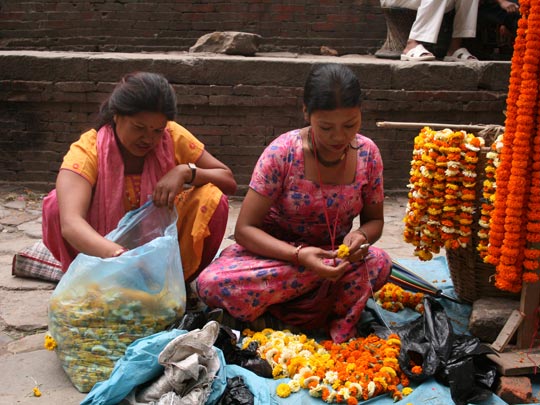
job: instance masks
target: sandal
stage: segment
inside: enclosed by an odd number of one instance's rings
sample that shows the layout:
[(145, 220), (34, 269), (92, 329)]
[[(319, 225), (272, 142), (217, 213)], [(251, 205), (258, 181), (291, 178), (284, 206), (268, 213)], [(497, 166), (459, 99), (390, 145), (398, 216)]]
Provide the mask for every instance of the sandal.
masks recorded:
[(477, 61), (478, 59), (473, 55), (465, 48), (458, 48), (452, 55), (448, 55), (444, 57), (444, 61), (454, 62), (465, 61), (463, 62), (470, 61)]
[(400, 59), (403, 61), (427, 61), (436, 60), (435, 56), (425, 48), (422, 44), (419, 44), (404, 54), (401, 54)]

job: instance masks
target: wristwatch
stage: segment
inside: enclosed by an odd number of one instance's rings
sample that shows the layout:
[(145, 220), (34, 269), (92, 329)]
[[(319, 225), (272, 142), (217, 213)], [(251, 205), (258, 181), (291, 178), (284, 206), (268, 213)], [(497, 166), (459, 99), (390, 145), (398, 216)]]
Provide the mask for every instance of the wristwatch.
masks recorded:
[(197, 166), (193, 163), (188, 163), (188, 167), (190, 168), (192, 176), (191, 177), (190, 182), (189, 180), (188, 184), (194, 183), (192, 182), (194, 181), (196, 176)]

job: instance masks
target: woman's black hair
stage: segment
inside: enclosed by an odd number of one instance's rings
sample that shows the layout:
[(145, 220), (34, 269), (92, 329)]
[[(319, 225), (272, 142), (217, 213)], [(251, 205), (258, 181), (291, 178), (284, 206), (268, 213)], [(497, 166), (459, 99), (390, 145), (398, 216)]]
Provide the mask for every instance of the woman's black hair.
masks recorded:
[(98, 129), (107, 124), (113, 124), (113, 119), (114, 115), (132, 116), (140, 112), (155, 112), (164, 114), (169, 121), (175, 120), (177, 110), (177, 100), (174, 90), (165, 77), (161, 74), (145, 72), (137, 72), (128, 74), (121, 79), (108, 98), (101, 105), (97, 120), (96, 128)]
[(343, 108), (360, 107), (361, 101), (361, 90), (359, 80), (349, 67), (342, 64), (334, 63), (327, 63), (323, 64), (316, 64), (311, 69), (305, 83), (304, 90), (303, 101), (308, 115), (317, 110), (333, 110), (337, 108)]

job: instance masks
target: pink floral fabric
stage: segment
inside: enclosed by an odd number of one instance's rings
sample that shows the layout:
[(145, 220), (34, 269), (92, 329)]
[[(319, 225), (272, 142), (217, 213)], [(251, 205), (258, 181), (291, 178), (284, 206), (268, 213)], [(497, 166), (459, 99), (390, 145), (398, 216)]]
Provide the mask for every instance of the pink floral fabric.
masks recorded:
[[(332, 223), (338, 215), (336, 245), (340, 244), (346, 234), (351, 230), (353, 221), (360, 213), (364, 205), (382, 202), (384, 198), (382, 173), (383, 167), (379, 151), (372, 140), (358, 134), (357, 166), (355, 179), (351, 184), (341, 185), (324, 184), (322, 190), (318, 183), (305, 178), (303, 150), (300, 130), (293, 130), (278, 137), (265, 150), (257, 162), (250, 184), (252, 189), (274, 201), (262, 227), (269, 233), (294, 245), (303, 244), (330, 248), (331, 242), (323, 204)], [(300, 299), (321, 287), (325, 282), (312, 272), (288, 262), (263, 257), (253, 254), (236, 243), (224, 250), (220, 256), (199, 275), (197, 283), (199, 295), (208, 306), (224, 308), (234, 317), (243, 321), (252, 321), (268, 310), (277, 317), (282, 317), (286, 311), (276, 309), (276, 305), (285, 308), (291, 301)], [(305, 307), (317, 308), (321, 316), (328, 318), (327, 326), (333, 340), (339, 342), (347, 340), (355, 335), (356, 327), (369, 296), (385, 283), (390, 273), (391, 260), (387, 253), (377, 247), (370, 247), (369, 254), (366, 260), (352, 265), (341, 279), (328, 287), (328, 295), (332, 298), (330, 306), (311, 303)], [(304, 314), (298, 314), (300, 323)]]

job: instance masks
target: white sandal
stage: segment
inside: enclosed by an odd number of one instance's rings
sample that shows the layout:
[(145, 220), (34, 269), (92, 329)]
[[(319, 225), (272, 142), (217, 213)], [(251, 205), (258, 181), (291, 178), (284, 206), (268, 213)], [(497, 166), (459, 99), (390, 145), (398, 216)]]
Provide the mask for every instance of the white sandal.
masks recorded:
[(461, 61), (465, 62), (470, 61), (478, 61), (478, 59), (473, 55), (465, 48), (458, 48), (452, 55), (446, 56), (444, 57), (444, 61), (453, 62), (457, 62)]
[(430, 61), (436, 59), (434, 55), (429, 51), (421, 44), (419, 44), (404, 54), (401, 54), (400, 59), (403, 61)]

